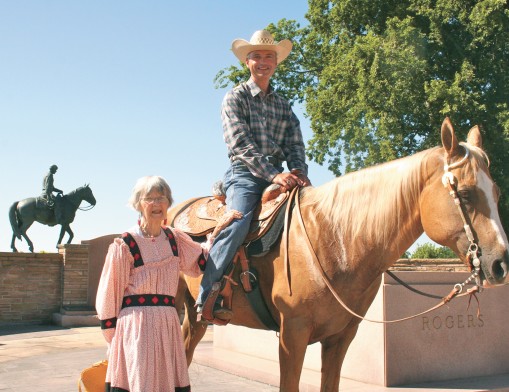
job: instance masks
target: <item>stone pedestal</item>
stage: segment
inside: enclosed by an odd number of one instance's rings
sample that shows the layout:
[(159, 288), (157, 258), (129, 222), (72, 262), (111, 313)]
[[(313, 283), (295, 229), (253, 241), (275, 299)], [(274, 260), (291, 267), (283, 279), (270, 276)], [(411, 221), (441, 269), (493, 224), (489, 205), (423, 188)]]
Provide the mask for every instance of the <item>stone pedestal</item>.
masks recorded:
[(97, 316), (95, 309), (87, 306), (80, 307), (79, 305), (75, 307), (62, 307), (59, 313), (54, 313), (52, 317), (52, 322), (56, 325), (69, 328), (74, 327), (100, 326), (100, 322)]
[[(342, 377), (377, 385), (391, 386), (486, 376), (509, 373), (509, 285), (485, 290), (479, 295), (480, 309), (474, 297), (469, 305), (469, 297), (458, 298), (439, 309), (407, 321), (390, 324), (379, 324), (363, 321), (344, 361)], [(396, 282), (388, 275), (384, 274), (380, 289), (366, 317), (377, 320), (393, 320), (417, 314), (434, 306), (439, 300), (425, 297), (410, 291)], [(251, 330), (243, 327), (227, 326), (214, 329), (214, 347), (223, 348), (260, 358), (278, 361), (278, 338), (274, 332)], [(463, 272), (392, 271), (401, 279), (421, 291), (442, 296), (447, 295), (455, 284), (463, 282), (470, 274)], [(304, 368), (320, 372), (320, 343), (308, 347)]]

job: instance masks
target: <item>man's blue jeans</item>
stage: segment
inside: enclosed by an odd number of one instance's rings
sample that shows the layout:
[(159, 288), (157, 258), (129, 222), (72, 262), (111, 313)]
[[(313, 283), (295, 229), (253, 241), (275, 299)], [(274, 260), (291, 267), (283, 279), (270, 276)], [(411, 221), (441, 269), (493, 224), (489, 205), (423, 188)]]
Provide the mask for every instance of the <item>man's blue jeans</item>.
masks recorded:
[(234, 220), (229, 226), (222, 230), (216, 238), (211, 248), (202, 280), (199, 294), (196, 303), (202, 305), (205, 301), (214, 283), (221, 280), (225, 271), (232, 261), (235, 254), (239, 247), (247, 236), (255, 208), (260, 200), (263, 190), (270, 185), (270, 182), (254, 176), (245, 165), (238, 161), (234, 161), (225, 174), (224, 179), (224, 186), (226, 194), (226, 203), (228, 211), (232, 209), (239, 211), (244, 215), (240, 220)]

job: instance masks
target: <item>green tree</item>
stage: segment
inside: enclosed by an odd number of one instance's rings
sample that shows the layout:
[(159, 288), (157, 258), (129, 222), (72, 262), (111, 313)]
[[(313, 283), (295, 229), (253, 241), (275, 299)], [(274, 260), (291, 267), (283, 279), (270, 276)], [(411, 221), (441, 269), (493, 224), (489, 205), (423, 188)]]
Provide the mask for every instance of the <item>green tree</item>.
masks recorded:
[(448, 247), (435, 246), (434, 244), (430, 243), (425, 243), (418, 246), (412, 254), (411, 254), (410, 258), (419, 259), (448, 259), (452, 258), (456, 259), (457, 255)]
[[(308, 25), (303, 27), (294, 21), (282, 20), (267, 27), (277, 39), (290, 38), (294, 43), (292, 54), (280, 66), (273, 80), (278, 91), (293, 102), (305, 102), (306, 114), (310, 117), (313, 136), (308, 145), (307, 153), (309, 158), (328, 167), (336, 175), (411, 154), (440, 143), (440, 126), (446, 115), (450, 117), (461, 140), (465, 140), (468, 129), (477, 124), (482, 127), (484, 146), (491, 160), (491, 174), (501, 189), (500, 214), (505, 228), (509, 227), (509, 168), (507, 161), (509, 146), (509, 17), (508, 0), (309, 0)], [(223, 87), (248, 79), (249, 74), (243, 65), (220, 71), (216, 78), (216, 86)]]

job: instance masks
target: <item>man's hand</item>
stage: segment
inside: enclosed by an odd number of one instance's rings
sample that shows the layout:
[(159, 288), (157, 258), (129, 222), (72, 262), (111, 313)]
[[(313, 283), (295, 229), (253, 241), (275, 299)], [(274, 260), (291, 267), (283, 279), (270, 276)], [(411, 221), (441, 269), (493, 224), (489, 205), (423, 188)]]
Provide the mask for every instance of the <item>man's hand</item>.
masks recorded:
[(287, 192), (297, 186), (307, 186), (311, 185), (311, 183), (307, 176), (300, 172), (300, 170), (294, 169), (289, 173), (287, 172), (280, 173), (273, 178), (272, 183), (277, 184), (283, 187)]
[(293, 169), (292, 168), (291, 173), (295, 175), (299, 178), (299, 185), (304, 187), (307, 186), (311, 186), (311, 183), (308, 177), (304, 174), (298, 169)]

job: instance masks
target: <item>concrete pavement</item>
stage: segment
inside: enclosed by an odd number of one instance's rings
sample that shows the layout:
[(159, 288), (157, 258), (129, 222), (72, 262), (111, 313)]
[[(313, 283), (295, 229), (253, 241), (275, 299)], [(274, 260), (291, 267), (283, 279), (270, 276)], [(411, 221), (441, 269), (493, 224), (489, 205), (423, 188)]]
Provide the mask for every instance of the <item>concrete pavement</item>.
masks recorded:
[[(81, 370), (104, 358), (106, 353), (106, 345), (102, 337), (99, 327), (64, 328), (53, 326), (27, 325), (0, 326), (0, 392), (30, 392), (34, 391), (69, 392), (77, 390), (77, 382)], [(194, 360), (189, 370), (193, 392), (217, 391), (226, 392), (240, 391), (247, 392), (278, 392), (278, 364), (260, 359), (245, 356), (215, 348), (212, 343), (214, 328), (210, 327), (205, 337), (196, 350)], [(364, 392), (381, 392), (385, 391), (400, 392), (450, 392), (509, 391), (509, 374), (482, 378), (389, 388), (342, 379), (340, 386), (341, 391)], [(320, 375), (304, 372), (301, 378), (301, 392), (311, 392), (320, 391), (317, 382)]]

